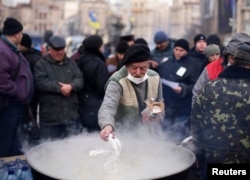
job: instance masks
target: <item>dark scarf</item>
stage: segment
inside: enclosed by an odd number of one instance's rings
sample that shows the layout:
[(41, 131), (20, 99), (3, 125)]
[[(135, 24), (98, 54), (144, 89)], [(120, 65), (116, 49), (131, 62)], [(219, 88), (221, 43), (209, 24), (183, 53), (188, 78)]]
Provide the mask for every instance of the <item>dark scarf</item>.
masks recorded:
[(250, 79), (250, 69), (245, 68), (232, 65), (228, 67), (223, 71), (223, 72), (219, 74), (219, 78), (237, 79)]

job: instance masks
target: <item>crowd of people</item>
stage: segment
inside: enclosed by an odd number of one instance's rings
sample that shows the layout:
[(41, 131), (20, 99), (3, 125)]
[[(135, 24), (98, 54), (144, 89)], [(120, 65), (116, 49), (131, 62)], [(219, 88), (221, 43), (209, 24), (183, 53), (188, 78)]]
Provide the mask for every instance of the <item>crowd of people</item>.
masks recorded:
[[(250, 163), (250, 123), (248, 110), (250, 106), (249, 98), (250, 90), (250, 36), (245, 33), (235, 33), (226, 46), (222, 45), (218, 35), (212, 34), (207, 37), (203, 34), (197, 34), (193, 39), (193, 46), (185, 39), (181, 38), (173, 42), (164, 31), (157, 31), (154, 35), (155, 49), (149, 49), (147, 41), (142, 37), (136, 38), (132, 35), (121, 36), (114, 53), (108, 56), (104, 54), (104, 45), (102, 37), (98, 35), (91, 35), (85, 38), (75, 55), (68, 57), (65, 50), (66, 44), (64, 37), (53, 34), (48, 40), (46, 54), (42, 54), (32, 47), (32, 41), (29, 35), (23, 32), (23, 25), (16, 19), (9, 17), (4, 21), (0, 44), (0, 157), (12, 156), (22, 154), (22, 147), (21, 138), (22, 126), (29, 108), (32, 110), (32, 115), (39, 130), (37, 142), (41, 139), (57, 139), (79, 134), (84, 131), (90, 132), (100, 132), (101, 139), (107, 141), (110, 134), (115, 135), (115, 130), (125, 124), (135, 128), (139, 124), (153, 125), (158, 124), (169, 139), (179, 145), (187, 136), (192, 136), (197, 159), (200, 179), (205, 180), (207, 163)], [(148, 105), (148, 101), (165, 104), (162, 108), (155, 113)], [(27, 138), (27, 142), (32, 140), (32, 134)]]

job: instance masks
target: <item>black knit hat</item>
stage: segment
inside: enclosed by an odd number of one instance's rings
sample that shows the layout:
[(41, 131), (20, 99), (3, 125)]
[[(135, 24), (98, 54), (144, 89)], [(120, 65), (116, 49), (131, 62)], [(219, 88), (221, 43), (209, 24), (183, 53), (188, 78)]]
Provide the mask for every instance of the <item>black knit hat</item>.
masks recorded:
[(250, 64), (250, 43), (245, 43), (241, 45), (240, 45), (238, 49), (236, 51), (234, 55), (235, 64), (237, 62), (239, 65), (242, 62)]
[(32, 44), (32, 42), (31, 38), (28, 34), (24, 33), (23, 32), (23, 36), (20, 44), (23, 46), (28, 47), (26, 48), (30, 48)]
[(120, 37), (120, 42), (121, 40), (130, 41), (134, 41), (134, 35), (130, 34), (131, 35), (124, 35)]
[(208, 36), (207, 39), (207, 45), (214, 44), (218, 45), (219, 47), (221, 45), (221, 41), (219, 36), (216, 34), (212, 34)]
[(4, 22), (3, 30), (3, 34), (8, 35), (13, 35), (18, 33), (22, 31), (23, 30), (23, 26), (22, 25), (19, 21), (14, 18), (10, 17), (7, 17), (5, 21)]
[(150, 48), (149, 50), (148, 46), (141, 44), (135, 44), (131, 46), (127, 49), (127, 50), (122, 61), (123, 65), (126, 65), (131, 63), (140, 62), (146, 61), (150, 59)]
[(123, 54), (124, 54), (129, 47), (128, 43), (124, 40), (123, 40), (119, 42), (116, 47), (116, 52)]
[(48, 41), (48, 44), (51, 48), (56, 49), (60, 49), (65, 48), (66, 44), (66, 42), (64, 38), (60, 36), (56, 35), (55, 35), (51, 37), (50, 37)]
[(148, 45), (147, 41), (143, 38), (138, 38), (133, 42), (136, 44), (141, 44)]
[(84, 50), (85, 49), (97, 50), (103, 45), (103, 41), (102, 38), (98, 35), (92, 35), (88, 37), (83, 41)]
[(194, 39), (194, 44), (196, 44), (199, 40), (203, 40), (206, 41), (206, 36), (202, 34), (199, 34), (195, 36)]
[(185, 39), (180, 39), (176, 41), (174, 47), (180, 47), (187, 51), (188, 53), (189, 51), (189, 44), (187, 40)]

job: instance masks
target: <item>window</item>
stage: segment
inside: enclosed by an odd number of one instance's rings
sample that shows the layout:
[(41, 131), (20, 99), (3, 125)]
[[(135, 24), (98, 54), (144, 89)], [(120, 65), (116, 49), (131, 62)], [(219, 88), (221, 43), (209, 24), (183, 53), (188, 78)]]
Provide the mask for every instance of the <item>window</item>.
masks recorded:
[(246, 6), (250, 6), (250, 0), (245, 0), (245, 4)]

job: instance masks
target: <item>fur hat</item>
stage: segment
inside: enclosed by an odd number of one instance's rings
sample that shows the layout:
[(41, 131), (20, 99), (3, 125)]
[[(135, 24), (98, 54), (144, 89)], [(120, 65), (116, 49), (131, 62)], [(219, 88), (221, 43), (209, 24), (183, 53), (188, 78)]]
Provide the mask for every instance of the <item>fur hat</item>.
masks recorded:
[(22, 31), (23, 29), (23, 27), (21, 23), (17, 20), (16, 19), (11, 17), (7, 17), (5, 21), (4, 22), (3, 31), (2, 33), (6, 35), (13, 35), (18, 33)]
[(88, 37), (83, 41), (84, 50), (85, 49), (97, 50), (103, 45), (103, 41), (102, 38), (98, 35), (92, 35)]
[(116, 52), (123, 54), (125, 53), (129, 46), (127, 42), (124, 40), (123, 40), (119, 42), (116, 47)]
[(211, 44), (207, 46), (204, 52), (204, 53), (206, 56), (207, 57), (211, 56), (212, 55), (216, 54), (220, 55), (220, 49), (218, 45), (214, 44)]
[(54, 49), (60, 49), (65, 48), (66, 44), (66, 43), (65, 39), (59, 36), (55, 35), (53, 36), (51, 36), (48, 41), (48, 46), (49, 46)]
[(180, 39), (176, 41), (174, 47), (180, 47), (187, 51), (188, 53), (189, 51), (189, 44), (187, 40), (185, 39)]
[(234, 55), (234, 57), (235, 63), (239, 64), (246, 63), (250, 64), (250, 43), (248, 42), (249, 43), (245, 43), (239, 46), (239, 47), (236, 51)]
[(126, 65), (131, 63), (140, 62), (146, 61), (150, 59), (150, 50), (148, 46), (141, 44), (135, 44), (131, 46), (127, 49), (127, 50), (122, 61), (123, 65)]
[(169, 40), (168, 36), (167, 35), (164, 31), (159, 31), (155, 33), (154, 37), (154, 41), (156, 44), (159, 43), (165, 42)]
[(202, 34), (199, 34), (195, 36), (194, 39), (194, 43), (195, 45), (198, 41), (202, 40), (206, 41), (206, 36)]
[(28, 34), (24, 33), (23, 32), (23, 36), (20, 44), (25, 47), (30, 48), (32, 44), (32, 42), (31, 38)]

